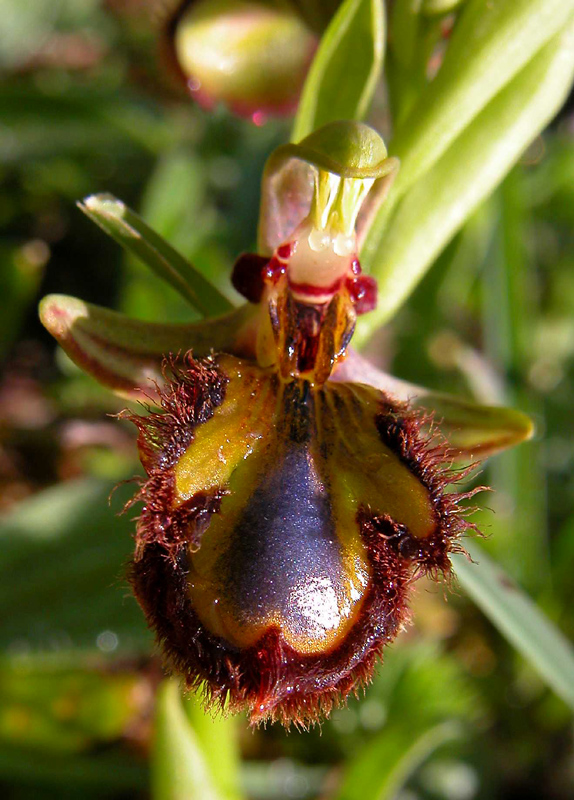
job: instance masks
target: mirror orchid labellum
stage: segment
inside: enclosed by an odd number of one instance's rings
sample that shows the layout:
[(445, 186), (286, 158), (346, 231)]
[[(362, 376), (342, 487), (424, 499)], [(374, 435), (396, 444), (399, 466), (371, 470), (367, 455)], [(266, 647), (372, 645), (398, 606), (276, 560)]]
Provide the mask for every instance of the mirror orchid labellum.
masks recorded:
[(456, 458), (476, 459), (529, 437), (533, 427), (519, 412), (482, 407), (420, 390), (384, 375), (349, 349), (357, 317), (376, 305), (376, 283), (360, 269), (359, 249), (366, 218), (385, 195), (398, 166), (375, 131), (361, 124), (338, 122), (327, 126), (296, 145), (284, 145), (271, 156), (264, 178), (259, 253), (239, 257), (232, 280), (250, 303), (216, 321), (142, 331), (138, 351), (136, 323), (66, 298), (47, 298), (41, 311), (45, 323), (75, 360), (107, 384), (124, 391), (130, 375), (135, 384), (156, 371), (157, 409), (145, 414), (122, 413), (137, 426), (139, 452), (146, 475), (133, 501), (144, 503), (137, 522), (135, 555), (129, 575), (133, 589), (173, 671), (182, 676), (188, 688), (203, 690), (207, 701), (233, 711), (247, 710), (253, 723), (269, 720), (304, 726), (318, 720), (367, 684), (384, 650), (409, 620), (409, 600), (415, 581), (424, 574), (440, 581), (450, 574), (450, 553), (462, 550), (461, 535), (474, 526), (465, 517), (472, 510), (460, 503), (482, 488), (460, 493), (452, 490), (465, 471), (452, 469)]

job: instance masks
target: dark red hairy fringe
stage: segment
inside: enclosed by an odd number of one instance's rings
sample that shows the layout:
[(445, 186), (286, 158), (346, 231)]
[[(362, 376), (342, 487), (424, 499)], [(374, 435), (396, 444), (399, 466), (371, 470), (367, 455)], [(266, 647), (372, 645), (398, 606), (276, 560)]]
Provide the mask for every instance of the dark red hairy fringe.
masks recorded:
[(408, 617), (407, 598), (412, 570), (408, 561), (379, 539), (376, 531), (366, 530), (367, 544), (372, 535), (374, 581), (354, 625), (345, 640), (329, 654), (303, 656), (284, 643), (278, 630), (272, 629), (253, 647), (243, 650), (234, 649), (220, 639), (211, 635), (201, 624), (188, 598), (186, 554), (183, 546), (176, 562), (166, 559), (159, 544), (147, 547), (141, 560), (134, 562), (130, 577), (135, 593), (151, 624), (173, 671), (184, 676), (187, 688), (203, 692), (206, 703), (234, 712), (248, 710), (252, 725), (267, 721), (279, 721), (288, 728), (290, 724), (304, 728), (328, 715), (333, 708), (344, 704), (350, 692), (357, 694), (370, 681), (375, 664), (387, 644), (394, 639)]
[[(489, 488), (484, 486), (479, 486), (465, 492), (448, 491), (449, 487), (458, 483), (474, 470), (477, 464), (458, 470), (453, 468), (454, 456), (445, 438), (435, 426), (433, 415), (411, 409), (408, 404), (387, 400), (376, 418), (376, 424), (381, 440), (392, 450), (427, 489), (436, 515), (435, 529), (429, 537), (422, 539), (413, 536), (405, 526), (399, 525), (387, 515), (372, 518), (372, 522), (396, 550), (416, 563), (419, 574), (427, 574), (436, 580), (449, 577), (451, 572), (450, 553), (465, 552), (459, 540), (462, 535), (469, 530), (479, 532), (475, 524), (465, 518), (476, 511), (476, 507), (460, 506), (461, 502)], [(425, 436), (424, 429), (429, 431)]]
[(164, 385), (156, 386), (161, 411), (152, 411), (146, 406), (149, 414), (139, 415), (126, 410), (119, 415), (134, 424), (138, 430), (137, 443), (141, 461), (148, 476), (132, 500), (127, 504), (126, 509), (138, 502), (144, 502), (143, 510), (137, 519), (135, 559), (140, 558), (146, 545), (153, 543), (161, 544), (169, 556), (173, 557), (175, 549), (184, 542), (189, 543), (189, 532), (192, 528), (198, 536), (211, 514), (218, 511), (224, 492), (216, 488), (212, 493), (197, 495), (191, 501), (173, 509), (174, 474), (169, 470), (192, 442), (195, 428), (212, 417), (215, 410), (224, 400), (228, 380), (217, 368), (212, 358), (194, 360), (190, 352), (182, 357), (171, 355), (165, 358), (162, 367)]
[(449, 553), (462, 548), (457, 540), (471, 525), (461, 514), (471, 512), (458, 504), (484, 487), (465, 493), (446, 492), (446, 488), (465, 475), (453, 470), (448, 446), (434, 432), (425, 437), (421, 431), (430, 420), (387, 398), (375, 420), (381, 440), (392, 450), (429, 491), (437, 521), (432, 536), (419, 540), (388, 516), (375, 516), (370, 509), (360, 508), (357, 519), (373, 571), (373, 581), (355, 622), (344, 641), (328, 654), (302, 656), (284, 642), (278, 629), (270, 629), (255, 646), (241, 651), (209, 633), (202, 625), (189, 601), (187, 547), (196, 545), (212, 514), (218, 512), (223, 494), (220, 489), (209, 496), (199, 496), (173, 511), (173, 473), (170, 468), (192, 440), (194, 427), (210, 418), (224, 397), (226, 381), (209, 358), (197, 363), (187, 354), (182, 368), (171, 357), (163, 368), (172, 375), (160, 395), (162, 410), (143, 417), (125, 413), (138, 428), (140, 451), (149, 477), (133, 500), (145, 502), (138, 522), (136, 555), (128, 577), (172, 670), (183, 676), (188, 689), (201, 690), (207, 705), (231, 711), (248, 710), (253, 725), (270, 720), (304, 728), (328, 715), (332, 709), (345, 703), (350, 693), (358, 694), (369, 682), (386, 645), (391, 642), (409, 619), (408, 601), (413, 581), (421, 574), (447, 577), (450, 570)]

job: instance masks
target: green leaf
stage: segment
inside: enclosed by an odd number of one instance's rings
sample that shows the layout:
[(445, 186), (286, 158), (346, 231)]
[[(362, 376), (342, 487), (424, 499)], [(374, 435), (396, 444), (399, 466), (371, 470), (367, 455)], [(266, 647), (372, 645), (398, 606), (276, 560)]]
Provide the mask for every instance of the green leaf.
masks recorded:
[(184, 711), (179, 685), (176, 680), (167, 680), (160, 686), (157, 697), (155, 734), (152, 761), (152, 796), (154, 800), (223, 800), (224, 796), (217, 791), (214, 779), (198, 737)]
[(536, 57), (537, 53), (569, 23), (574, 13), (574, 1), (568, 0), (470, 0), (463, 10), (447, 49), (444, 61), (435, 79), (429, 83), (425, 91), (395, 135), (393, 154), (400, 158), (403, 166), (395, 187), (396, 196), (403, 193), (429, 169), (472, 121), (498, 93)]
[(222, 294), (197, 270), (162, 238), (145, 224), (143, 220), (122, 202), (110, 195), (102, 194), (87, 197), (83, 202), (78, 204), (80, 209), (123, 247), (140, 258), (152, 271), (165, 280), (187, 300), (189, 304), (206, 317), (214, 316), (227, 312), (233, 308), (232, 303)]
[(401, 723), (391, 723), (367, 745), (347, 767), (342, 786), (335, 800), (392, 800), (413, 774), (435, 750), (447, 743), (461, 738), (462, 725), (455, 721), (448, 721), (419, 732)]
[(219, 713), (206, 713), (203, 704), (197, 694), (192, 693), (184, 698), (183, 703), (184, 710), (191, 725), (198, 739), (214, 782), (223, 800), (239, 800), (241, 794), (239, 790), (239, 779), (240, 758), (238, 742), (238, 716), (226, 715)]
[(360, 120), (366, 115), (382, 68), (384, 57), (385, 31), (384, 4), (378, 0), (344, 0), (322, 38), (304, 87), (292, 133), (292, 141), (298, 142), (317, 128), (329, 122), (345, 119)]
[(472, 562), (462, 555), (454, 555), (452, 559), (456, 574), (463, 588), (501, 633), (529, 662), (542, 678), (570, 707), (574, 710), (574, 649), (558, 629), (541, 611), (514, 583), (474, 542), (466, 542), (465, 546), (473, 560)]
[(3, 622), (0, 634), (0, 647), (16, 649), (79, 648), (98, 652), (98, 635), (109, 630), (117, 639), (117, 653), (148, 651), (151, 641), (142, 613), (128, 591), (124, 568), (133, 550), (133, 515), (116, 516), (134, 492), (134, 486), (120, 486), (109, 502), (115, 484), (89, 479), (62, 484), (39, 493), (4, 516), (0, 529), (4, 578), (0, 586), (0, 616)]
[(165, 355), (183, 353), (191, 350), (198, 357), (209, 355), (212, 351), (225, 352), (248, 357), (252, 355), (254, 343), (253, 322), (258, 310), (256, 306), (247, 304), (222, 317), (191, 324), (163, 324), (135, 320), (113, 311), (63, 295), (49, 295), (42, 300), (40, 306), (41, 321), (75, 363), (102, 384), (125, 396), (141, 397), (141, 389), (153, 393), (153, 380), (162, 381), (161, 365)]
[(404, 197), (390, 218), (384, 206), (368, 233), (361, 255), (363, 265), (370, 269), (379, 282), (379, 304), (377, 309), (360, 322), (355, 338), (355, 343), (363, 341), (391, 317), (420, 280), (436, 256), (479, 204), (503, 178), (531, 141), (543, 128), (564, 102), (574, 76), (574, 52), (571, 27), (547, 44), (531, 63), (488, 105), (453, 143), (434, 166)]

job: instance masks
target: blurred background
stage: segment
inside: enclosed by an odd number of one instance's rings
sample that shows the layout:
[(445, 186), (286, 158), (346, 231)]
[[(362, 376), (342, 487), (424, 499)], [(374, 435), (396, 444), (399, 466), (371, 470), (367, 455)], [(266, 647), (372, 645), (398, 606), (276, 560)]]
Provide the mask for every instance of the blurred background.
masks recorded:
[[(109, 417), (125, 405), (80, 372), (57, 348), (37, 319), (36, 302), (46, 293), (63, 292), (149, 320), (189, 321), (191, 312), (176, 293), (121, 250), (76, 209), (76, 201), (93, 192), (111, 192), (136, 210), (232, 298), (228, 272), (238, 252), (255, 249), (261, 167), (270, 151), (289, 136), (289, 120), (239, 119), (218, 105), (208, 113), (197, 106), (161, 66), (150, 6), (140, 0), (0, 0), (0, 359), (0, 794), (6, 798), (147, 798), (155, 696), (163, 675), (142, 616), (122, 576), (132, 547), (130, 514), (117, 516), (133, 488), (117, 484), (139, 472), (132, 428)], [(495, 489), (475, 521), (488, 536), (483, 545), (571, 639), (574, 635), (574, 413), (574, 112), (570, 105), (533, 145), (497, 191), (457, 235), (395, 320), (367, 344), (370, 357), (402, 378), (443, 390), (515, 406), (533, 415), (539, 431), (536, 440), (491, 460), (482, 479)], [(198, 726), (224, 725), (238, 747), (241, 791), (254, 800), (327, 797), (468, 800), (565, 800), (574, 796), (574, 757), (571, 714), (454, 584), (451, 591), (420, 583), (414, 605), (414, 626), (398, 638), (365, 698), (351, 702), (320, 729), (288, 735), (278, 725), (251, 732), (244, 719), (213, 723), (191, 704), (189, 713)], [(385, 130), (385, 105), (379, 97), (372, 122)]]

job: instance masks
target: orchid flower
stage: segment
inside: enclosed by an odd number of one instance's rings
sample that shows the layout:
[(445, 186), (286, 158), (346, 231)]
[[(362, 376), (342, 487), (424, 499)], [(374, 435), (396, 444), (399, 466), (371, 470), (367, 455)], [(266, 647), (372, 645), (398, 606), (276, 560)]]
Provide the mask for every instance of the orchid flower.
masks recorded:
[(146, 474), (133, 501), (144, 503), (136, 527), (136, 550), (130, 573), (133, 589), (162, 647), (168, 666), (191, 688), (202, 688), (207, 700), (234, 711), (247, 710), (253, 723), (269, 720), (306, 725), (322, 717), (369, 681), (376, 662), (409, 619), (409, 598), (420, 575), (448, 581), (451, 553), (464, 550), (460, 538), (472, 527), (463, 501), (482, 489), (454, 491), (463, 474), (487, 456), (530, 437), (531, 421), (518, 411), (479, 405), (409, 385), (380, 371), (351, 348), (357, 317), (376, 308), (377, 282), (361, 271), (360, 248), (374, 213), (382, 203), (399, 166), (373, 128), (354, 122), (334, 122), (272, 153), (264, 173), (257, 254), (239, 255), (231, 279), (249, 302), (234, 309), (223, 296), (119, 202), (101, 197), (88, 198), (82, 208), (114, 236), (133, 247), (201, 310), (202, 303), (225, 313), (190, 325), (143, 323), (66, 296), (49, 296), (42, 302), (41, 319), (71, 358), (105, 386), (144, 403), (144, 409), (122, 413), (137, 427), (139, 453)]

